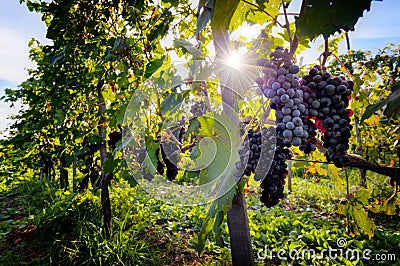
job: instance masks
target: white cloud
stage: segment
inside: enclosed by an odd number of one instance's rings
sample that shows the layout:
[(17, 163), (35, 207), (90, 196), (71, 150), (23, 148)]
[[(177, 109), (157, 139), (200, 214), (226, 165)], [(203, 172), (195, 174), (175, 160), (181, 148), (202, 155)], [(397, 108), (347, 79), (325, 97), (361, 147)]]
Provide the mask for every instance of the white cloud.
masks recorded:
[[(28, 49), (29, 36), (23, 36), (18, 32), (10, 28), (0, 27), (0, 36), (5, 36), (0, 39), (0, 80), (4, 80), (7, 82), (0, 82), (2, 86), (0, 89), (0, 95), (3, 95), (3, 91), (4, 87), (15, 87), (15, 84), (19, 84), (27, 78), (26, 68), (30, 68), (35, 67), (35, 64), (29, 60), (29, 47)], [(15, 114), (20, 110), (21, 106), (17, 103), (15, 107), (11, 108), (9, 103), (0, 102), (0, 138), (7, 137), (7, 132), (4, 132), (11, 123), (12, 125), (12, 120), (8, 119), (9, 115)]]
[(28, 43), (30, 38), (24, 34), (24, 35), (10, 28), (0, 27), (0, 36), (4, 36), (0, 40), (0, 79), (10, 81), (16, 84), (18, 84), (25, 80), (27, 76), (26, 68), (31, 68), (35, 66), (35, 64), (29, 60), (29, 50)]
[(355, 26), (356, 30), (353, 34), (352, 32), (353, 38), (359, 39), (380, 38), (396, 37), (400, 37), (400, 18), (399, 14), (400, 6), (400, 1), (396, 0), (386, 0), (384, 1), (372, 1), (371, 8), (369, 12), (365, 11), (362, 18), (360, 18)]
[(18, 103), (14, 104), (14, 107), (11, 108), (9, 103), (0, 102), (0, 139), (2, 138), (6, 138), (8, 135), (6, 131), (7, 128), (12, 124), (13, 120), (7, 118), (11, 115), (16, 114), (17, 114), (22, 107), (22, 105)]

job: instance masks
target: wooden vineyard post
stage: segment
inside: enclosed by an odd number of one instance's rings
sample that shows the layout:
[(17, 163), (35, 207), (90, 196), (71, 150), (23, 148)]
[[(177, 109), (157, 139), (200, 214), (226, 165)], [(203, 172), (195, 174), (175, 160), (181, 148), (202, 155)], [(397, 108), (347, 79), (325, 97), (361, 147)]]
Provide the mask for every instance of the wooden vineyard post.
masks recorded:
[[(362, 156), (363, 154), (362, 148), (362, 144), (359, 127), (359, 121), (358, 117), (355, 116), (355, 125), (356, 137), (358, 145), (357, 150), (358, 155)], [(360, 186), (365, 187), (366, 187), (366, 170), (364, 169), (360, 169)]]
[[(246, 202), (244, 196), (241, 191), (237, 190), (234, 196), (232, 203), (228, 211), (227, 216), (230, 240), (232, 262), (234, 266), (239, 266), (246, 265), (250, 266), (254, 265), (254, 259), (250, 236), (250, 231), (248, 222)], [(236, 120), (235, 118), (238, 110), (236, 96), (232, 86), (234, 86), (228, 77), (224, 77), (224, 71), (218, 68), (218, 72), (223, 82), (220, 83), (221, 87), (221, 91), (222, 101), (224, 105), (224, 112), (229, 117), (232, 122)], [(230, 48), (229, 39), (229, 35), (227, 31), (221, 32), (217, 32), (213, 31), (213, 36), (216, 53), (216, 59), (221, 61), (229, 55)]]
[(233, 199), (232, 204), (227, 214), (228, 224), (229, 230), (232, 261), (233, 265), (254, 265), (254, 261), (249, 230), (248, 220), (246, 206), (246, 202), (243, 194), (239, 191), (237, 191)]
[(292, 165), (293, 161), (292, 160), (288, 160), (288, 177), (287, 175), (288, 179), (288, 193), (290, 194), (292, 191), (292, 175), (293, 177), (292, 170)]

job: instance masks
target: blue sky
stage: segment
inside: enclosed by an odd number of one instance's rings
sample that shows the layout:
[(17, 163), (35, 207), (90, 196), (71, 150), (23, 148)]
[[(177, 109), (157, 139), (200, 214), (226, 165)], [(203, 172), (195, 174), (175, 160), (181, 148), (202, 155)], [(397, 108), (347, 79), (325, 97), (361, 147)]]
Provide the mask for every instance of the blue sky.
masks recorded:
[[(34, 64), (29, 61), (28, 56), (29, 55), (28, 42), (32, 38), (48, 43), (45, 37), (46, 32), (46, 28), (39, 15), (29, 12), (24, 4), (19, 4), (19, 0), (0, 0), (0, 97), (2, 96), (6, 87), (15, 88), (19, 84), (26, 79), (26, 69), (34, 67)], [(350, 33), (351, 47), (353, 49), (371, 50), (373, 51), (390, 43), (400, 44), (400, 0), (384, 0), (382, 1), (372, 1), (371, 12), (364, 12), (364, 17), (360, 18), (356, 26), (356, 31)], [(0, 102), (0, 131), (3, 131), (8, 123), (7, 116), (18, 111), (16, 108), (10, 109), (7, 103)], [(304, 54), (305, 58), (314, 61), (319, 53), (316, 48), (321, 44), (321, 40), (317, 40), (309, 51)], [(294, 0), (291, 6), (291, 11), (298, 12), (301, 0)]]
[[(28, 58), (29, 54), (28, 43), (31, 38), (37, 38), (38, 40), (45, 41), (45, 36), (46, 28), (39, 15), (30, 12), (24, 4), (19, 4), (19, 0), (1, 0), (0, 3), (0, 87), (0, 97), (4, 95), (4, 88), (14, 88), (19, 84), (26, 79), (26, 68), (34, 67), (34, 64), (30, 62)], [(7, 103), (0, 102), (0, 131), (3, 131), (10, 122), (7, 118), (10, 114), (17, 112), (20, 106), (11, 109)]]

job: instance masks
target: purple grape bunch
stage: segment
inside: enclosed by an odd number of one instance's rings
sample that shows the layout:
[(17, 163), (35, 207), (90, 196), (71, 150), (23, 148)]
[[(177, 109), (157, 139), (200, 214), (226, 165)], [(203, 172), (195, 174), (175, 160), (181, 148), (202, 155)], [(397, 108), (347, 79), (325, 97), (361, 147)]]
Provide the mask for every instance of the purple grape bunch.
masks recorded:
[(307, 118), (315, 121), (315, 128), (320, 130), (322, 134), (321, 138), (323, 145), (327, 150), (326, 156), (328, 161), (332, 161), (337, 167), (341, 167), (348, 162), (347, 150), (349, 149), (349, 141), (351, 134), (352, 127), (350, 118), (353, 113), (351, 109), (347, 109), (351, 98), (351, 94), (354, 84), (351, 80), (347, 80), (342, 76), (333, 76), (324, 68), (321, 69), (319, 66), (315, 66), (310, 69), (308, 74), (303, 77), (301, 81), (303, 92), (304, 103), (307, 108)]

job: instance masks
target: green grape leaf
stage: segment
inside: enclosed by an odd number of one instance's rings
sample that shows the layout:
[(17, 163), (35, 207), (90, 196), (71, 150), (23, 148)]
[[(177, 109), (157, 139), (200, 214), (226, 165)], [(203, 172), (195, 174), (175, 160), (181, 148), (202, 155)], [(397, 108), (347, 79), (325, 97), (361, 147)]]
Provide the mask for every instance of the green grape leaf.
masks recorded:
[(118, 110), (116, 118), (116, 123), (117, 125), (121, 125), (123, 123), (125, 114), (126, 112), (126, 110), (128, 106), (128, 104), (123, 104)]
[(141, 172), (139, 171), (135, 171), (133, 175), (127, 170), (122, 170), (121, 173), (122, 178), (123, 178), (129, 182), (130, 187), (136, 187), (138, 185), (137, 180), (140, 180), (141, 178)]
[(160, 25), (157, 25), (148, 35), (148, 40), (151, 42), (160, 36), (163, 36), (165, 34), (169, 27), (170, 22), (167, 19), (166, 21), (162, 21), (164, 22)]
[(232, 18), (238, 6), (240, 1), (238, 0), (227, 0), (225, 1), (216, 1), (214, 8), (214, 12), (211, 23), (212, 28), (213, 32), (216, 32), (217, 34), (221, 34), (228, 30)]
[(369, 207), (369, 210), (375, 213), (384, 213), (387, 215), (396, 215), (397, 213), (397, 208), (399, 208), (400, 206), (400, 198), (398, 195), (398, 193), (397, 193), (395, 194), (394, 194), (387, 199), (384, 200), (378, 204), (374, 204)]
[(105, 162), (103, 166), (103, 169), (104, 173), (113, 173), (116, 166), (117, 166), (118, 162), (118, 161), (113, 158), (112, 156), (108, 156), (106, 161)]
[(220, 208), (230, 205), (236, 188), (236, 184), (234, 176), (235, 163), (240, 160), (237, 151), (240, 145), (240, 133), (235, 125), (225, 114), (221, 115), (216, 115), (213, 117), (199, 117), (199, 121), (201, 125), (201, 132), (203, 136), (206, 136), (204, 145), (209, 144), (210, 149), (201, 149), (202, 154), (199, 159), (204, 157), (203, 161), (196, 161), (196, 165), (205, 165), (207, 170), (207, 175), (200, 181), (203, 185), (202, 188), (205, 194), (215, 197)]
[(183, 175), (184, 178), (190, 180), (194, 180), (194, 179), (198, 178), (198, 177), (200, 173), (199, 171), (187, 170), (186, 170)]
[(370, 117), (376, 112), (380, 110), (386, 106), (384, 113), (389, 118), (396, 114), (398, 114), (400, 110), (400, 83), (398, 82), (392, 87), (393, 91), (392, 92), (387, 98), (383, 99), (372, 105), (369, 105), (366, 109), (366, 110), (362, 116), (360, 122), (363, 122)]
[[(195, 162), (197, 167), (199, 167), (203, 168), (206, 166), (210, 166), (215, 159), (217, 154), (217, 149), (222, 147), (218, 147), (218, 140), (214, 138), (207, 137), (202, 139), (201, 139), (198, 144), (198, 149), (200, 152), (198, 158), (196, 158)], [(216, 172), (208, 173), (209, 169), (209, 167), (207, 167), (207, 174), (203, 175), (204, 174), (200, 175), (200, 184), (207, 184), (212, 181), (219, 177), (220, 172)], [(218, 170), (216, 169), (211, 169), (214, 170)]]
[(180, 93), (174, 92), (170, 94), (162, 101), (161, 107), (161, 111), (162, 115), (164, 115), (169, 111), (173, 110), (177, 105), (181, 103), (183, 99), (183, 95)]
[(89, 150), (87, 147), (82, 147), (82, 148), (76, 151), (75, 152), (73, 156), (76, 157), (83, 155)]
[(233, 16), (232, 15), (232, 20), (230, 24), (229, 30), (232, 32), (238, 28), (240, 26), (241, 26), (246, 19), (247, 15), (250, 12), (251, 8), (252, 7), (244, 2), (240, 1), (240, 2)]
[[(132, 122), (132, 120), (136, 119), (136, 117), (139, 113), (141, 109), (142, 104), (145, 100), (146, 96), (138, 91), (131, 97), (129, 104), (125, 107), (120, 108), (125, 110), (121, 111), (120, 115), (123, 115), (123, 122), (127, 123)], [(118, 122), (120, 121), (119, 118), (121, 117), (118, 117)]]
[(199, 147), (195, 146), (190, 153), (190, 157), (193, 161), (194, 160), (197, 158), (198, 158), (199, 154), (198, 148)]
[(221, 209), (216, 215), (215, 221), (214, 223), (213, 230), (215, 237), (216, 244), (221, 247), (223, 246), (222, 231), (221, 226), (224, 220), (225, 214)]
[(374, 233), (375, 224), (373, 220), (369, 218), (368, 217), (368, 212), (361, 207), (360, 208), (352, 207), (350, 213), (358, 227), (362, 230), (370, 237), (372, 237)]
[(200, 0), (199, 7), (203, 8), (197, 20), (195, 35), (198, 35), (201, 31), (201, 30), (205, 28), (208, 23), (213, 17), (214, 10), (215, 0), (210, 0), (206, 1), (202, 0), (201, 2)]
[(369, 204), (368, 203), (368, 201), (372, 192), (371, 190), (364, 188), (362, 188), (358, 190), (356, 196), (358, 201), (363, 205)]
[(400, 82), (396, 83), (397, 87), (388, 97), (385, 101), (385, 102), (387, 105), (384, 111), (384, 115), (385, 115), (390, 118), (391, 117), (394, 115), (399, 113), (400, 109)]
[(198, 81), (202, 81), (206, 80), (212, 75), (213, 71), (214, 70), (213, 65), (207, 65), (196, 71), (196, 73), (194, 75), (194, 81), (192, 82)]
[[(257, 5), (261, 8), (259, 9), (242, 1), (241, 0), (232, 18), (231, 22), (229, 26), (230, 31), (234, 31), (246, 21), (251, 24), (257, 24), (261, 25), (268, 22), (273, 21), (278, 16), (280, 8), (282, 1), (280, 0), (268, 0), (270, 1), (257, 0)], [(268, 10), (268, 15), (259, 10)]]
[(205, 56), (201, 51), (195, 47), (189, 42), (185, 40), (180, 39), (176, 39), (173, 41), (175, 49), (176, 48), (182, 48), (190, 54), (192, 55), (195, 60), (203, 59)]
[(159, 148), (159, 143), (156, 143), (153, 139), (147, 138), (146, 139), (146, 143), (147, 155), (142, 165), (146, 167), (149, 172), (154, 175), (155, 174), (156, 174), (156, 167), (158, 159), (158, 155), (159, 155), (157, 152)]
[(296, 17), (296, 22), (297, 34), (300, 36), (307, 36), (312, 40), (322, 34), (326, 40), (331, 35), (342, 30), (348, 31), (353, 30), (355, 25), (360, 17), (362, 17), (365, 10), (370, 11), (371, 0), (355, 0), (351, 1), (345, 0), (307, 0), (304, 8), (301, 12), (299, 17)]
[(166, 56), (165, 55), (160, 58), (152, 61), (147, 64), (146, 67), (145, 71), (144, 76), (146, 79), (153, 75), (163, 64), (163, 63), (166, 58)]
[(104, 143), (104, 138), (98, 135), (93, 135), (89, 136), (87, 140), (88, 140), (88, 143), (93, 144), (99, 144)]
[(56, 121), (56, 123), (60, 125), (61, 124), (62, 124), (65, 118), (65, 112), (63, 110), (59, 109), (57, 109), (54, 115), (54, 117)]
[(311, 165), (311, 163), (303, 161), (296, 161), (293, 163), (293, 167), (297, 169), (302, 168), (309, 167), (307, 166)]
[(371, 105), (367, 106), (367, 107), (361, 118), (360, 123), (365, 122), (363, 121), (369, 118), (376, 112), (383, 108), (384, 104), (385, 105), (384, 101), (379, 101), (378, 103)]
[[(270, 1), (257, 0), (256, 2), (259, 9), (242, 1), (238, 5), (232, 17), (229, 27), (229, 29), (231, 32), (235, 30), (245, 22), (252, 24), (257, 24), (261, 25), (275, 20), (278, 15), (280, 10), (281, 0), (268, 0)], [(268, 15), (259, 10), (267, 10)]]
[(191, 119), (187, 132), (185, 134), (186, 137), (190, 136), (193, 133), (197, 133), (199, 131), (200, 125), (199, 121), (196, 119), (192, 120)]
[[(221, 226), (224, 219), (225, 213), (227, 212), (228, 208), (232, 202), (234, 196), (236, 191), (236, 185), (226, 193), (224, 197), (217, 198), (211, 205), (208, 211), (205, 222), (203, 224), (202, 228), (198, 237), (198, 240), (196, 244), (196, 248), (199, 254), (204, 250), (205, 242), (209, 235), (211, 231), (214, 231), (216, 241), (218, 245), (223, 244), (223, 240), (221, 236)], [(205, 173), (206, 171), (201, 170)]]
[(209, 215), (207, 215), (201, 229), (199, 234), (197, 243), (196, 248), (199, 254), (203, 251), (205, 245), (206, 239), (207, 241), (208, 236), (211, 232), (213, 230), (213, 226), (215, 218), (214, 218)]
[(342, 191), (344, 187), (344, 180), (339, 173), (339, 168), (336, 167), (336, 166), (329, 164), (328, 166), (329, 172), (329, 176), (332, 176), (334, 181), (335, 187), (340, 191)]
[(201, 126), (200, 130), (200, 134), (204, 136), (213, 136), (214, 134), (214, 119), (211, 117), (202, 116), (197, 118)]

